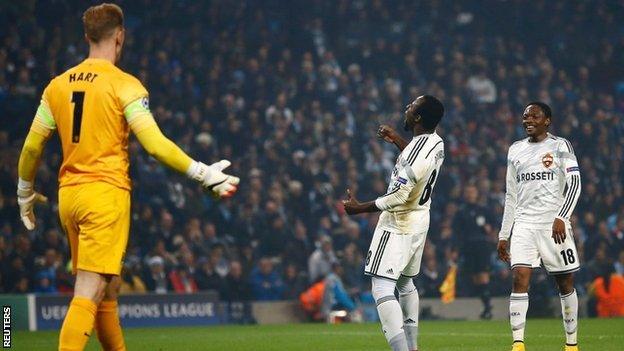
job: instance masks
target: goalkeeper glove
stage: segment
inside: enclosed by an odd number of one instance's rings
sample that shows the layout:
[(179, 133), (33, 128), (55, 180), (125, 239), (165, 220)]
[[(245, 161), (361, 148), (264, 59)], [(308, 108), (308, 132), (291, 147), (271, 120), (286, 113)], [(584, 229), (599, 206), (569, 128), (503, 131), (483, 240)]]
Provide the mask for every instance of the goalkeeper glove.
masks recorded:
[(210, 190), (215, 197), (220, 198), (227, 198), (232, 196), (237, 190), (240, 179), (237, 177), (226, 174), (221, 171), (230, 166), (231, 162), (227, 160), (222, 160), (213, 164), (209, 165), (199, 162), (193, 161), (186, 174), (191, 178), (199, 182), (205, 190)]
[(20, 210), (20, 217), (25, 226), (29, 230), (33, 230), (36, 226), (36, 221), (34, 213), (34, 205), (37, 203), (46, 203), (48, 198), (34, 191), (32, 182), (30, 182), (19, 179), (17, 193), (18, 198), (17, 200)]

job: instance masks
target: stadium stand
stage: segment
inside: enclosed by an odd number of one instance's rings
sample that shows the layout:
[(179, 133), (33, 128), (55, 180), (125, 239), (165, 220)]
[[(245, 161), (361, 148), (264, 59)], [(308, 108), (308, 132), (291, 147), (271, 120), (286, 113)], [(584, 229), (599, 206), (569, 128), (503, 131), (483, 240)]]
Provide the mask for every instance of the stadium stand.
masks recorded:
[[(191, 154), (209, 162), (227, 158), (233, 161), (231, 173), (241, 175), (241, 188), (233, 199), (216, 202), (197, 187), (152, 161), (134, 140), (131, 145), (131, 171), (134, 182), (131, 239), (126, 255), (125, 292), (218, 290), (223, 299), (293, 299), (309, 285), (308, 267), (314, 267), (315, 277), (339, 260), (346, 290), (356, 297), (368, 288), (360, 270), (377, 215), (347, 218), (339, 204), (348, 186), (362, 199), (384, 194), (396, 150), (374, 137), (379, 123), (400, 127), (405, 103), (425, 92), (438, 96), (448, 109), (439, 129), (447, 144), (446, 159), (434, 195), (431, 227), (423, 262), (423, 273), (416, 282), (424, 296), (439, 296), (437, 289), (450, 263), (459, 263), (458, 296), (476, 295), (469, 279), (462, 278), (462, 262), (471, 258), (471, 253), (460, 250), (463, 233), (452, 226), (466, 184), (475, 184), (495, 223), (488, 230), (486, 241), (491, 248), (494, 294), (508, 294), (510, 279), (508, 268), (494, 257), (504, 197), (507, 146), (524, 135), (520, 124), (523, 105), (536, 98), (550, 103), (554, 111), (555, 133), (571, 140), (582, 168), (584, 189), (572, 220), (584, 268), (577, 277), (577, 290), (583, 294), (606, 262), (621, 272), (624, 259), (624, 44), (620, 19), (624, 17), (624, 7), (612, 1), (523, 1), (436, 1), (429, 4), (410, 1), (213, 1), (118, 1), (125, 10), (128, 33), (122, 67), (140, 78), (150, 91), (151, 109), (164, 132)], [(0, 251), (1, 267), (0, 292), (62, 292), (71, 290), (72, 277), (68, 272), (68, 246), (58, 222), (56, 173), (61, 158), (59, 145), (50, 144), (37, 177), (36, 187), (52, 201), (37, 210), (38, 228), (30, 233), (20, 224), (15, 194), (17, 158), (46, 81), (82, 60), (86, 52), (80, 19), (86, 5), (80, 1), (60, 0), (52, 2), (1, 2), (0, 9)]]

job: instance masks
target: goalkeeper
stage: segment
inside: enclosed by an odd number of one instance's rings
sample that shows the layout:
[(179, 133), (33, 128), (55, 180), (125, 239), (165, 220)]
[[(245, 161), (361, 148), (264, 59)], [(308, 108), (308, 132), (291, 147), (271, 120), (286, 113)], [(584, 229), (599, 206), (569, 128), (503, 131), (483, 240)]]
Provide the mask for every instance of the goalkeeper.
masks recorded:
[(149, 109), (148, 92), (137, 79), (116, 67), (124, 42), (123, 12), (117, 5), (104, 3), (86, 10), (83, 16), (85, 37), (89, 45), (89, 58), (52, 80), (45, 90), (20, 156), (18, 168), (19, 179), (17, 192), (21, 218), (27, 229), (32, 230), (37, 226), (33, 210), (35, 203), (45, 201), (46, 197), (34, 191), (34, 178), (45, 144), (54, 131), (58, 131), (63, 151), (63, 160), (59, 173), (59, 217), (70, 243), (73, 271), (76, 276), (74, 294), (60, 331), (59, 350), (83, 350), (94, 327), (103, 350), (126, 350), (117, 312), (117, 299), (122, 263), (128, 239), (130, 220), (130, 190), (128, 141), (131, 130), (148, 153), (164, 164), (196, 181), (219, 198), (230, 197), (236, 192), (239, 178), (221, 172), (231, 163), (225, 159), (209, 166), (192, 159), (161, 133)]

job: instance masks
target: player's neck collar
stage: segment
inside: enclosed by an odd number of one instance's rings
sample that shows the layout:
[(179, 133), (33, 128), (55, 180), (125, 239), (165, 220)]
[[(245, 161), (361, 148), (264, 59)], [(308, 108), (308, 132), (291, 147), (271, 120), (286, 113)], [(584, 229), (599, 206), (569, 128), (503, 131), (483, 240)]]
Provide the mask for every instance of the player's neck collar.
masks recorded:
[(108, 60), (103, 58), (98, 58), (88, 57), (83, 61), (88, 62), (93, 62), (102, 63), (113, 64), (112, 62)]
[(546, 136), (541, 140), (537, 141), (533, 141), (532, 142), (531, 137), (527, 137), (527, 142), (530, 144), (539, 144), (545, 141), (550, 137), (552, 136), (550, 132), (546, 132)]
[(437, 133), (434, 131), (436, 130), (429, 132), (424, 132), (413, 136), (413, 139), (418, 138), (422, 136), (429, 136)]

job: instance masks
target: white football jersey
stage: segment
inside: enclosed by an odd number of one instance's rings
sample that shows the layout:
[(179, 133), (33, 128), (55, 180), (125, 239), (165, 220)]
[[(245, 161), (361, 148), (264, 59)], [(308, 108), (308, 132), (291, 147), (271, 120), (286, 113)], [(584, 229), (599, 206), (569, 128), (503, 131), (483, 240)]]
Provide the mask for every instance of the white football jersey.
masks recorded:
[(444, 159), (444, 142), (436, 132), (429, 134), (424, 134), (414, 137), (397, 158), (396, 164), (392, 173), (389, 186), (386, 194), (376, 199), (375, 203), (378, 208), (382, 210), (377, 226), (381, 229), (400, 234), (427, 231), (429, 224), (429, 212), (432, 192), (436, 182), (440, 168)]
[(529, 224), (536, 228), (550, 228), (555, 218), (562, 218), (567, 224), (574, 209), (581, 190), (581, 179), (577, 160), (570, 142), (566, 139), (549, 134), (544, 140), (538, 143), (530, 142), (528, 138), (515, 142), (509, 149), (506, 182), (507, 187), (504, 214), (499, 239), (508, 239), (514, 223), (522, 223)]

